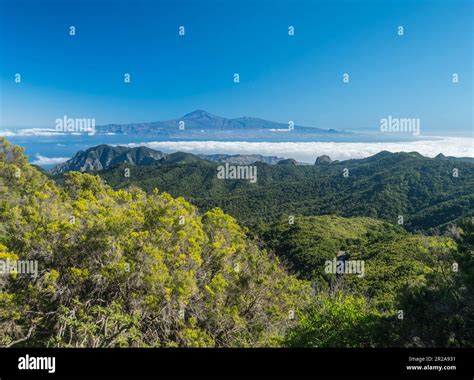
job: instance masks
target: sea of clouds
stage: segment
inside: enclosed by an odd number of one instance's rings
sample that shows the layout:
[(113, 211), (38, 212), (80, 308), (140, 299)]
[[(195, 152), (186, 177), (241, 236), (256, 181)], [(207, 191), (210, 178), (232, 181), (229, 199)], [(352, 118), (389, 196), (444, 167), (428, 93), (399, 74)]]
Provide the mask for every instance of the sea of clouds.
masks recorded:
[(434, 157), (440, 153), (446, 156), (465, 157), (474, 157), (474, 138), (440, 137), (436, 139), (402, 142), (351, 143), (343, 142), (284, 142), (280, 143), (260, 142), (230, 142), (208, 141), (172, 142), (151, 142), (127, 144), (127, 146), (146, 146), (150, 148), (167, 152), (180, 151), (197, 154), (216, 154), (220, 153), (231, 154), (261, 154), (267, 156), (279, 156), (287, 158), (293, 158), (301, 162), (314, 163), (316, 156), (327, 155), (334, 160), (342, 160), (364, 158), (376, 154), (381, 151), (400, 152), (411, 152), (415, 151), (427, 157)]
[(5, 129), (7, 130), (0, 130), (0, 137), (12, 137), (12, 136), (16, 137), (20, 136), (22, 137), (29, 136), (27, 137), (34, 136), (40, 137), (51, 136), (60, 136), (66, 134), (63, 132), (55, 130), (57, 129), (47, 128), (20, 128), (22, 129), (11, 130)]
[[(300, 162), (313, 163), (318, 156), (327, 155), (334, 160), (342, 160), (364, 158), (378, 153), (384, 150), (392, 152), (411, 152), (415, 151), (427, 157), (434, 157), (440, 153), (446, 156), (465, 157), (474, 157), (474, 137), (420, 137), (414, 141), (392, 142), (233, 142), (211, 141), (161, 141), (120, 144), (132, 147), (137, 146), (145, 146), (168, 153), (180, 151), (198, 154), (259, 154), (267, 156), (277, 156), (287, 158), (293, 158)], [(64, 134), (53, 129), (36, 128), (11, 131), (0, 131), (0, 137), (18, 136), (35, 138), (40, 137), (60, 136)], [(44, 154), (37, 154), (32, 163), (41, 166), (48, 166), (57, 164), (67, 160), (71, 157), (48, 157)], [(106, 138), (102, 141), (96, 141), (94, 145), (107, 142)], [(117, 143), (108, 143), (113, 146)]]
[[(63, 131), (52, 128), (22, 128), (17, 130), (10, 129), (0, 130), (0, 137), (41, 137), (62, 136), (66, 136), (71, 135), (76, 136), (80, 136), (86, 134), (83, 132), (75, 132)], [(114, 133), (107, 133), (104, 135), (114, 135)]]
[(56, 165), (63, 162), (67, 161), (70, 157), (48, 157), (41, 155), (37, 154), (35, 160), (31, 161), (31, 165), (32, 164), (40, 166), (47, 166)]

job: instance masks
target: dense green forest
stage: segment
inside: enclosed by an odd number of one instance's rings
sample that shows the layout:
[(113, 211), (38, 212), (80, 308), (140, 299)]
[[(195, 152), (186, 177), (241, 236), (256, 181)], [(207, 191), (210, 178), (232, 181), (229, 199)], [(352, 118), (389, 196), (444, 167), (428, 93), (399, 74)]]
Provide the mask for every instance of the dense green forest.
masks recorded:
[[(311, 281), (323, 295), (311, 313), (303, 312), (301, 326), (296, 328), (297, 334), (292, 336), (291, 342), (313, 344), (311, 339), (322, 339), (327, 345), (325, 328), (318, 327), (318, 323), (325, 322), (320, 315), (322, 309), (329, 313), (341, 313), (340, 318), (365, 310), (365, 314), (359, 316), (362, 329), (370, 338), (363, 334), (355, 340), (361, 345), (372, 342), (376, 345), (391, 343), (395, 345), (426, 345), (431, 346), (472, 345), (474, 336), (474, 297), (472, 292), (474, 284), (473, 231), (472, 220), (461, 223), (460, 230), (453, 229), (450, 237), (444, 236), (430, 237), (407, 232), (400, 227), (369, 218), (344, 218), (333, 216), (296, 218), (291, 225), (286, 219), (269, 226), (260, 233), (268, 248), (275, 252), (290, 271), (300, 278)], [(365, 262), (363, 276), (348, 275), (336, 276), (326, 273), (324, 264), (342, 250), (348, 260), (359, 260)], [(354, 302), (354, 311), (346, 310), (347, 294)], [(326, 295), (339, 294), (342, 306)], [(398, 323), (386, 317), (395, 315)], [(356, 335), (359, 328), (349, 332)], [(378, 340), (384, 335), (385, 343)]]
[[(353, 216), (365, 216), (384, 220), (397, 225), (402, 215), (404, 227), (413, 231), (419, 230), (428, 231), (445, 227), (460, 218), (474, 215), (474, 163), (458, 161), (441, 157), (434, 159), (427, 158), (415, 153), (396, 153), (382, 152), (369, 158), (317, 165), (270, 165), (256, 162), (258, 177), (256, 184), (241, 180), (219, 180), (216, 176), (217, 164), (203, 160), (191, 154), (181, 153), (172, 154), (158, 164), (146, 166), (119, 165), (97, 173), (116, 189), (124, 189), (134, 184), (149, 193), (157, 188), (176, 197), (180, 195), (203, 211), (219, 207), (245, 225), (252, 227), (260, 223), (267, 223), (282, 215), (302, 215), (306, 216), (331, 214), (348, 217)], [(129, 176), (124, 175), (126, 168), (130, 170)], [(344, 169), (348, 169), (348, 176), (344, 177)]]
[[(34, 260), (38, 265), (36, 276), (12, 271), (0, 277), (0, 346), (99, 347), (228, 347), (295, 346), (299, 347), (472, 346), (474, 341), (474, 226), (472, 218), (461, 218), (472, 213), (472, 164), (456, 162), (460, 176), (452, 179), (453, 161), (424, 159), (411, 154), (383, 154), (364, 160), (343, 163), (350, 169), (351, 180), (342, 177), (339, 163), (321, 167), (259, 164), (257, 185), (241, 181), (215, 181), (215, 164), (184, 155), (188, 163), (172, 162), (167, 165), (131, 168), (131, 178), (124, 177), (121, 165), (97, 176), (70, 171), (59, 178), (57, 183), (29, 163), (21, 148), (12, 146), (4, 139), (0, 141), (0, 261)], [(365, 264), (362, 274), (327, 272), (327, 263), (338, 255), (346, 260)], [(420, 229), (448, 224), (442, 236), (424, 236), (395, 224), (399, 212)]]

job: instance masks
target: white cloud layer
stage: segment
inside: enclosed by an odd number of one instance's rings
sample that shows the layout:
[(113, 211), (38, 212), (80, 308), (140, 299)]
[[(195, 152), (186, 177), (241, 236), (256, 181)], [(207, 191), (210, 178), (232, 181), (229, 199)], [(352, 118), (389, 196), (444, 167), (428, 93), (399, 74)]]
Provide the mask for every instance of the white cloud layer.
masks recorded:
[(55, 165), (66, 161), (70, 158), (68, 157), (46, 157), (38, 154), (37, 156), (36, 154), (36, 160), (35, 160), (30, 163), (40, 166)]
[(29, 129), (7, 130), (0, 130), (0, 137), (21, 136), (51, 136), (59, 135), (63, 134), (59, 132), (54, 129), (48, 128), (31, 128)]
[(41, 137), (44, 136), (46, 137), (51, 136), (74, 135), (80, 135), (85, 134), (80, 132), (65, 132), (50, 128), (24, 128), (26, 129), (8, 130), (0, 130), (0, 137), (4, 137), (19, 136), (23, 137), (28, 136), (37, 136)]
[(230, 142), (208, 141), (174, 142), (152, 142), (127, 144), (127, 146), (147, 146), (151, 148), (168, 152), (182, 151), (197, 154), (215, 154), (219, 153), (232, 154), (260, 154), (268, 156), (278, 156), (295, 159), (302, 162), (314, 163), (316, 157), (322, 155), (328, 155), (334, 160), (341, 160), (363, 158), (376, 154), (384, 150), (392, 152), (411, 152), (415, 151), (427, 157), (433, 157), (440, 153), (446, 156), (465, 157), (474, 157), (474, 138), (440, 137), (436, 139), (405, 142), (355, 143), (339, 142), (284, 142), (280, 143), (260, 142)]

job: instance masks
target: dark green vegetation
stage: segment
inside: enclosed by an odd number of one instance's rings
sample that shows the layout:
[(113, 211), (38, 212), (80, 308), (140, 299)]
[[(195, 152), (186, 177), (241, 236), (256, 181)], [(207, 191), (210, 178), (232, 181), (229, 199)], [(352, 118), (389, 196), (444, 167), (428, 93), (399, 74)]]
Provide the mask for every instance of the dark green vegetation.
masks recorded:
[[(444, 203), (472, 200), (472, 165), (456, 161), (460, 176), (452, 179), (452, 161), (430, 160), (411, 154), (381, 154), (364, 160), (313, 167), (259, 164), (257, 184), (215, 179), (216, 164), (182, 153), (167, 156), (158, 166), (130, 166), (130, 178), (123, 177), (123, 165), (100, 174), (117, 189), (113, 190), (98, 176), (73, 172), (60, 176), (57, 184), (27, 162), (20, 149), (0, 140), (0, 260), (37, 260), (38, 276), (13, 273), (0, 276), (0, 346), (110, 347), (115, 346), (211, 346), (223, 347), (290, 346), (372, 347), (377, 346), (472, 346), (474, 341), (474, 267), (473, 258), (474, 230), (471, 218), (459, 219), (473, 211), (470, 203), (460, 212), (450, 213), (428, 227), (458, 221), (445, 229), (445, 236), (427, 236), (410, 232), (397, 225), (372, 218), (378, 215), (388, 220), (401, 208), (418, 206), (422, 210)], [(348, 260), (364, 261), (364, 275), (325, 273), (325, 262), (332, 259), (342, 250)], [(236, 211), (237, 216), (250, 212), (253, 229), (242, 228), (234, 218), (213, 207), (211, 200)], [(338, 214), (363, 216), (348, 218), (334, 215), (316, 216), (318, 207), (332, 208), (342, 204), (348, 209)], [(177, 196), (194, 194), (202, 209)], [(283, 189), (299, 194), (292, 204)], [(418, 200), (412, 186), (425, 194), (427, 198)], [(342, 167), (350, 168), (350, 178), (342, 178)], [(170, 184), (173, 197), (162, 191)], [(402, 195), (391, 194), (397, 188), (405, 189)], [(370, 206), (376, 215), (363, 215)], [(279, 195), (284, 212), (278, 211)], [(325, 203), (315, 195), (327, 196)], [(293, 221), (284, 213), (296, 215)]]
[[(291, 271), (297, 273), (300, 278), (311, 280), (318, 290), (315, 305), (304, 311), (299, 325), (289, 335), (289, 345), (357, 345), (472, 346), (474, 341), (474, 226), (472, 220), (463, 221), (460, 226), (451, 230), (451, 237), (430, 237), (406, 232), (402, 228), (368, 218), (343, 218), (331, 216), (297, 218), (291, 226), (286, 219), (276, 223), (259, 232), (269, 248), (274, 250)], [(339, 250), (344, 250), (348, 260), (361, 260), (365, 263), (363, 276), (349, 275), (336, 276), (324, 272), (324, 263), (334, 258)]]
[[(218, 164), (203, 160), (191, 154), (177, 153), (169, 155), (159, 163), (148, 166), (134, 166), (120, 165), (98, 173), (103, 178), (116, 190), (135, 185), (149, 193), (156, 188), (169, 193), (173, 196), (182, 196), (203, 211), (218, 207), (248, 226), (270, 222), (282, 215), (315, 215), (364, 216), (384, 220), (397, 225), (399, 216), (403, 216), (405, 228), (409, 230), (427, 230), (445, 226), (461, 217), (474, 216), (474, 164), (445, 158), (430, 159), (415, 153), (396, 153), (382, 152), (369, 158), (321, 165), (298, 166), (292, 165), (269, 165), (257, 162), (258, 181), (254, 183), (242, 180), (219, 180), (216, 175)], [(349, 171), (349, 177), (345, 178), (342, 173), (346, 167)], [(130, 170), (130, 177), (123, 176), (127, 166)], [(458, 177), (452, 176), (455, 168), (458, 172)]]
[(20, 149), (0, 141), (0, 170), (4, 186), (1, 190), (0, 217), (2, 228), (0, 239), (0, 259), (5, 260), (38, 260), (38, 276), (15, 273), (0, 276), (0, 345), (91, 347), (132, 346), (258, 346), (279, 344), (283, 333), (296, 322), (288, 318), (289, 311), (302, 309), (309, 303), (310, 286), (285, 273), (274, 257), (251, 242), (234, 219), (217, 209), (201, 214), (182, 198), (174, 199), (167, 194), (154, 193), (147, 196), (142, 190), (116, 191), (103, 184), (99, 177), (73, 172), (66, 175), (64, 188), (58, 188), (52, 181), (28, 164)]

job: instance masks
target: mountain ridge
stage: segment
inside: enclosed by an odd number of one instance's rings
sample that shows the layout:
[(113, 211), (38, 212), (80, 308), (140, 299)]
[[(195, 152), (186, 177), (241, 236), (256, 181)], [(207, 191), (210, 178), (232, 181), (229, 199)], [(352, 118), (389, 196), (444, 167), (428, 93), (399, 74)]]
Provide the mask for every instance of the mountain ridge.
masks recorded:
[(95, 133), (99, 135), (129, 135), (154, 138), (171, 141), (208, 141), (212, 140), (221, 141), (271, 141), (275, 142), (294, 141), (351, 141), (355, 139), (366, 141), (374, 141), (374, 136), (362, 133), (338, 130), (331, 128), (323, 128), (301, 125), (295, 121), (276, 122), (255, 117), (245, 116), (234, 118), (225, 118), (200, 109), (188, 113), (180, 117), (168, 120), (132, 123), (114, 123), (96, 126)]
[[(106, 170), (116, 165), (124, 163), (136, 166), (144, 166), (156, 164), (165, 164), (171, 161), (165, 157), (181, 152), (170, 153), (166, 153), (144, 146), (131, 147), (118, 145), (114, 146), (105, 144), (101, 144), (84, 150), (79, 151), (70, 159), (53, 167), (50, 172), (54, 174), (63, 173), (69, 171), (77, 171), (81, 172)], [(440, 154), (433, 158), (426, 157), (416, 152), (402, 152), (394, 153), (387, 151), (382, 151), (371, 156), (360, 159), (350, 159), (343, 161), (333, 160), (327, 155), (318, 156), (314, 164), (317, 165), (334, 165), (341, 162), (352, 163), (350, 162), (368, 163), (382, 159), (393, 160), (412, 157), (421, 158), (439, 161), (453, 161), (474, 163), (474, 158), (455, 157), (447, 156)], [(258, 154), (198, 154), (186, 153), (195, 157), (193, 160), (200, 159), (213, 162), (222, 163), (227, 163), (241, 165), (248, 165), (260, 162), (271, 165), (275, 165), (283, 161), (290, 162), (294, 165), (303, 165), (290, 157), (266, 156)], [(176, 157), (174, 157), (172, 162), (176, 162)]]
[(53, 167), (50, 172), (54, 174), (64, 173), (70, 171), (77, 171), (81, 172), (106, 170), (116, 165), (125, 163), (136, 166), (146, 166), (156, 164), (166, 164), (179, 162), (184, 163), (189, 163), (189, 161), (203, 160), (220, 163), (228, 163), (242, 165), (249, 165), (258, 162), (263, 162), (274, 166), (285, 158), (274, 156), (265, 156), (256, 154), (250, 155), (241, 155), (243, 154), (230, 155), (226, 154), (196, 155), (190, 153), (178, 152), (168, 154), (145, 146), (130, 147), (124, 146), (114, 146), (102, 144), (83, 151), (79, 151), (70, 159)]
[[(189, 200), (203, 210), (219, 207), (245, 224), (250, 225), (275, 218), (282, 215), (317, 215), (334, 214), (342, 216), (366, 216), (380, 219), (396, 224), (399, 216), (403, 216), (405, 227), (411, 230), (427, 230), (445, 226), (464, 216), (473, 216), (474, 202), (474, 166), (472, 162), (464, 162), (454, 159), (427, 158), (417, 153), (393, 153), (385, 151), (370, 157), (329, 163), (326, 158), (316, 165), (296, 165), (293, 160), (287, 159), (276, 165), (269, 165), (263, 162), (255, 163), (259, 178), (254, 184), (244, 180), (220, 180), (216, 175), (219, 162), (210, 161), (189, 153), (179, 152), (170, 154), (147, 165), (133, 165), (126, 161), (102, 170), (91, 171), (103, 178), (116, 189), (134, 185), (148, 192), (158, 189)], [(130, 168), (131, 178), (123, 178), (123, 168)], [(56, 172), (53, 177), (61, 182), (60, 173)], [(456, 168), (457, 178), (452, 174)]]
[[(246, 116), (235, 118), (227, 118), (199, 109), (188, 113), (181, 117), (163, 121), (155, 121), (139, 123), (115, 124), (117, 123), (102, 125), (97, 127), (97, 132), (102, 133), (154, 133), (163, 130), (179, 130), (180, 123), (184, 122), (183, 130), (190, 130), (205, 128), (226, 130), (227, 129), (242, 129), (246, 130), (253, 129), (280, 130), (289, 129), (289, 124), (267, 120), (260, 118)], [(295, 129), (318, 133), (348, 133), (342, 131), (297, 125), (293, 125)]]

